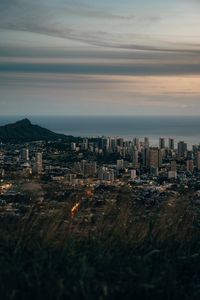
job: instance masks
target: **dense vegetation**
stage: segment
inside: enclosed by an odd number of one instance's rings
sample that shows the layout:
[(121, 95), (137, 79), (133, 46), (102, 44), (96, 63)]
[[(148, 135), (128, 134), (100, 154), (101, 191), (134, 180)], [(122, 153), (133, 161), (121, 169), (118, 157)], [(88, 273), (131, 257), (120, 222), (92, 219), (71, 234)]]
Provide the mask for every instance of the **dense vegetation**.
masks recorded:
[(11, 217), (1, 218), (0, 229), (0, 291), (1, 299), (59, 299), (149, 299), (200, 299), (200, 252), (199, 227), (195, 225), (185, 200), (176, 206), (165, 205), (159, 215), (147, 220), (138, 217), (131, 214), (131, 208), (126, 205), (117, 208), (109, 204), (103, 217), (93, 224), (84, 223), (79, 212), (75, 219), (71, 219), (69, 211), (58, 212), (50, 217), (38, 214), (33, 210), (21, 218)]

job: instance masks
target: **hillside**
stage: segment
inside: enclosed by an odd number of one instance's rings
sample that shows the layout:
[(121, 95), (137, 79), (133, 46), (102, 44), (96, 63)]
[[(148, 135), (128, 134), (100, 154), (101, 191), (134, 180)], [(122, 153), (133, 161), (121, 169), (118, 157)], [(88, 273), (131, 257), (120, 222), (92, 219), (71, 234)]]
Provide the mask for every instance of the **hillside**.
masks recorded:
[(70, 217), (71, 206), (70, 199), (66, 200), (65, 206), (48, 215), (50, 205), (46, 201), (46, 214), (42, 213), (40, 202), (23, 216), (6, 216), (0, 213), (0, 291), (1, 299), (8, 300), (54, 300), (75, 299), (88, 300), (111, 300), (115, 299), (138, 300), (195, 300), (200, 299), (200, 248), (199, 229), (194, 223), (194, 214), (191, 214), (194, 204), (182, 195), (171, 207), (168, 202), (159, 208), (159, 214), (154, 214), (149, 218), (142, 218), (145, 208), (125, 203), (125, 196), (121, 194), (122, 202), (119, 206), (107, 204), (103, 215), (93, 223), (80, 221), (87, 211), (83, 205), (75, 217)]
[(0, 126), (0, 141), (3, 142), (21, 142), (43, 140), (56, 140), (60, 139), (65, 140), (72, 140), (77, 139), (71, 136), (66, 136), (63, 134), (58, 134), (51, 131), (45, 128), (41, 127), (37, 125), (33, 125), (28, 119), (25, 119), (18, 121), (15, 123), (2, 126)]

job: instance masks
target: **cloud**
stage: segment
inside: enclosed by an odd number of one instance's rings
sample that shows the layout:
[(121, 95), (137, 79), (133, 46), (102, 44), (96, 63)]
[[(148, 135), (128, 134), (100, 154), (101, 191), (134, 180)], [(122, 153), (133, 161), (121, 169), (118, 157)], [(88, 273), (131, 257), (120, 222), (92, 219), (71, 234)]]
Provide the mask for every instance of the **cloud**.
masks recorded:
[(32, 1), (18, 0), (8, 1), (2, 0), (0, 3), (0, 28), (4, 30), (11, 30), (37, 33), (53, 37), (58, 37), (71, 40), (78, 41), (91, 45), (116, 49), (139, 50), (145, 51), (198, 52), (200, 49), (200, 45), (191, 42), (177, 42), (172, 43), (169, 38), (162, 34), (158, 35), (150, 30), (145, 30), (141, 31), (141, 28), (146, 27), (148, 23), (159, 22), (161, 18), (158, 14), (152, 15), (138, 13), (137, 11), (133, 14), (120, 14), (112, 10), (108, 10), (95, 6), (88, 5), (86, 1), (64, 1), (60, 0), (56, 1)]
[[(155, 7), (156, 1), (130, 1), (60, 0), (0, 0), (0, 64), (1, 114), (20, 113), (28, 113), (89, 114), (93, 113), (106, 114), (160, 113), (165, 114), (169, 113), (180, 114), (186, 111), (191, 114), (200, 112), (199, 98), (200, 92), (200, 45), (198, 41), (198, 22), (192, 18), (192, 11), (188, 10), (188, 19), (179, 14), (169, 15), (169, 8), (171, 1), (158, 5), (158, 9), (154, 11), (151, 6)], [(181, 0), (175, 0), (170, 11), (178, 8), (177, 3)], [(168, 12), (162, 11), (161, 6), (168, 6)]]
[[(38, 16), (40, 14), (46, 15), (50, 12), (54, 14), (64, 15), (69, 16), (69, 15), (90, 18), (110, 19), (120, 21), (127, 21), (135, 19), (144, 21), (149, 22), (157, 22), (160, 18), (155, 15), (145, 15), (139, 16), (136, 14), (130, 13), (126, 13), (122, 14), (118, 13), (112, 8), (105, 7), (95, 6), (95, 3), (92, 5), (84, 1), (70, 0), (61, 1), (63, 0), (52, 1), (44, 0), (42, 2), (37, 0), (30, 1), (20, 0), (14, 0), (10, 1), (2, 0), (0, 6), (2, 13), (19, 13), (25, 11), (30, 15), (29, 13), (34, 14), (36, 11)], [(114, 7), (117, 7), (116, 3)]]
[(1, 102), (1, 113), (42, 114), (96, 114), (146, 114), (159, 112), (163, 114), (179, 114), (184, 113), (186, 108), (188, 114), (197, 114), (200, 110), (199, 98), (200, 92), (200, 80), (199, 76), (182, 76), (178, 77), (174, 76), (150, 76), (146, 77), (136, 76), (78, 75), (68, 74), (20, 73), (0, 74)]
[(138, 63), (122, 64), (103, 64), (105, 65), (95, 63), (91, 64), (87, 63), (78, 63), (80, 64), (72, 63), (18, 63), (0, 62), (0, 72), (4, 72), (37, 73), (79, 74), (83, 74), (114, 75), (133, 75), (142, 76), (169, 75), (200, 74), (200, 64), (163, 64), (159, 63), (151, 64)]

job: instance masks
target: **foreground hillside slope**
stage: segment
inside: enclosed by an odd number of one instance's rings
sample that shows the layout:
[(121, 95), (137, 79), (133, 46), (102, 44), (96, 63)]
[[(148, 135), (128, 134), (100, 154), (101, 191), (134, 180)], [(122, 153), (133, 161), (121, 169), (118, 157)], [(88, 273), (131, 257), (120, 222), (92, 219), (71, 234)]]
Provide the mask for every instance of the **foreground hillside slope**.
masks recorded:
[(163, 299), (189, 299), (200, 299), (200, 242), (199, 227), (195, 224), (191, 215), (192, 206), (185, 200), (180, 199), (175, 207), (164, 205), (163, 209), (150, 220), (136, 218), (140, 214), (135, 208), (131, 213), (131, 207), (120, 208), (109, 207), (101, 220), (94, 224), (83, 223), (80, 218), (84, 210), (84, 206), (74, 219), (70, 219), (70, 204), (62, 211), (48, 217), (38, 214), (40, 207), (35, 207), (31, 212), (19, 218), (13, 217), (1, 218), (0, 227), (0, 291), (1, 299), (7, 300), (39, 299), (43, 300), (81, 299), (89, 300), (97, 299), (101, 300), (112, 299)]

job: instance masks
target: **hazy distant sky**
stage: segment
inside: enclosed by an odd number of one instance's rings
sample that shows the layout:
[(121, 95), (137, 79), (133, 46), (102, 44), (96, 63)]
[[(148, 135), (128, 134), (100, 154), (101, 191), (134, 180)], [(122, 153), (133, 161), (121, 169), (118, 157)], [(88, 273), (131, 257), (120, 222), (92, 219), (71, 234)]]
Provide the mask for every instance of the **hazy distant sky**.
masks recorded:
[(157, 114), (200, 115), (200, 0), (192, 0), (85, 0), (0, 0), (0, 115), (93, 115), (147, 115)]

